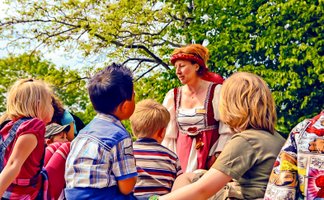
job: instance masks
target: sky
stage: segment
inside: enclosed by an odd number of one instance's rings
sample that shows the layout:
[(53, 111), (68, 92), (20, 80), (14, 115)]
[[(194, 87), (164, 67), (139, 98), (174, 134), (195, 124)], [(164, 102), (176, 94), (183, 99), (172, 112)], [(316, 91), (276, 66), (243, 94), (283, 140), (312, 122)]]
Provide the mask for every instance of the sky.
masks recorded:
[[(43, 54), (44, 59), (48, 60), (55, 64), (56, 66), (61, 67), (69, 67), (72, 69), (80, 69), (89, 66), (93, 66), (97, 62), (98, 58), (88, 58), (86, 59), (82, 57), (82, 53), (76, 49), (72, 56), (70, 56), (65, 53), (63, 48), (54, 50), (55, 51), (49, 51), (44, 47), (40, 49), (39, 49)], [(10, 41), (4, 39), (0, 39), (0, 58), (4, 58), (8, 56), (9, 52), (11, 52), (15, 54), (19, 54), (24, 53), (24, 49), (8, 49), (6, 44)], [(0, 20), (2, 20), (5, 16), (6, 18), (6, 13), (5, 11), (8, 7), (8, 5), (4, 3), (4, 0), (0, 0)]]
[[(104, 63), (112, 61), (107, 59), (107, 56), (112, 50), (107, 49), (107, 50), (99, 55), (95, 55), (84, 58), (81, 51), (76, 49), (72, 52), (66, 53), (64, 48), (54, 49), (49, 50), (46, 46), (42, 46), (36, 50), (41, 51), (44, 59), (52, 62), (55, 66), (60, 67), (68, 67), (72, 69), (76, 69), (81, 71), (86, 68), (92, 67), (96, 68), (99, 67), (103, 67)], [(4, 39), (0, 39), (0, 59), (8, 56), (9, 52), (15, 54), (13, 55), (18, 55), (26, 52), (26, 50), (22, 48), (18, 48), (14, 49), (10, 48), (8, 49), (7, 45), (9, 40)], [(0, 0), (0, 20), (6, 17), (6, 13), (8, 9), (8, 5), (3, 2), (6, 0)], [(131, 68), (136, 66), (136, 64), (132, 63), (127, 63)], [(161, 6), (160, 4), (156, 4), (157, 7)], [(37, 46), (37, 43), (35, 43), (34, 46)], [(47, 1), (53, 1), (49, 0)]]

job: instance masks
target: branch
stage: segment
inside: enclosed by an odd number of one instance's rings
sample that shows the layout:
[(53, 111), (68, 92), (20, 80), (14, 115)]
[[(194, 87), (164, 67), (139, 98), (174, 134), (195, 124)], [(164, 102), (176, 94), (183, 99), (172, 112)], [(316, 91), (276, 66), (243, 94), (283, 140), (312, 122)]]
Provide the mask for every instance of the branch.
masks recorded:
[(57, 23), (62, 24), (76, 28), (80, 28), (81, 27), (80, 25), (76, 25), (68, 23), (63, 21), (53, 20), (34, 19), (32, 20), (14, 20), (3, 22), (0, 23), (0, 26), (5, 26), (17, 24), (31, 23), (35, 22), (40, 23)]
[(70, 84), (81, 81), (81, 80), (90, 79), (90, 77), (82, 77), (78, 78), (72, 81), (67, 82), (63, 85), (64, 87), (69, 85)]
[(66, 30), (65, 30), (57, 32), (58, 33), (50, 34), (52, 35), (45, 33), (41, 33), (48, 36), (47, 37), (45, 40), (49, 39), (49, 38), (57, 36), (67, 32), (69, 32), (76, 29), (77, 28), (71, 28)]
[(137, 81), (151, 71), (159, 65), (160, 64), (158, 64), (154, 66), (149, 69), (141, 75), (134, 81), (136, 82)]
[(153, 62), (151, 63), (157, 62), (155, 60), (146, 58), (128, 58), (127, 60), (122, 63), (122, 65), (123, 65), (130, 61), (138, 61), (149, 62)]
[(118, 46), (124, 46), (125, 48), (134, 49), (141, 49), (145, 51), (147, 53), (153, 58), (157, 61), (157, 63), (161, 64), (165, 69), (170, 70), (170, 69), (167, 63), (164, 62), (157, 56), (146, 47), (146, 46), (138, 44), (125, 45), (117, 41), (110, 41), (114, 44)]
[(169, 26), (172, 21), (172, 20), (168, 22), (162, 29), (155, 33), (146, 32), (134, 33), (128, 30), (120, 30), (119, 32), (123, 33), (127, 33), (131, 36), (138, 36), (145, 35), (154, 36), (159, 35)]
[(144, 62), (142, 59), (133, 70), (134, 73), (137, 69), (138, 69), (142, 62)]
[[(116, 41), (111, 41), (112, 44), (114, 44), (119, 47), (123, 47), (131, 49), (140, 49), (144, 50), (147, 53), (155, 60), (156, 60), (156, 63), (161, 64), (165, 69), (170, 70), (170, 68), (167, 63), (164, 62), (157, 56), (146, 47), (143, 45), (137, 45), (133, 44), (129, 45), (126, 45), (120, 42)], [(106, 38), (98, 34), (93, 34), (97, 37), (102, 40), (107, 42)]]
[(151, 44), (152, 47), (161, 46), (167, 43), (168, 44), (169, 44), (175, 47), (180, 47), (184, 45), (174, 43), (170, 41), (163, 39), (162, 38), (163, 42), (157, 43), (155, 43)]
[(86, 30), (85, 30), (75, 39), (78, 40), (83, 36), (81, 35), (83, 35), (88, 31)]
[[(72, 27), (70, 28), (53, 34), (45, 33), (41, 33), (48, 36), (41, 42), (43, 43), (50, 38), (68, 32), (69, 32), (82, 27), (80, 25), (76, 25), (68, 23), (64, 21), (59, 21), (55, 19), (53, 20), (34, 19), (32, 20), (14, 20), (3, 22), (0, 23), (0, 26), (7, 26), (15, 24), (34, 23), (34, 22), (39, 23), (57, 23), (62, 24), (68, 26)], [(150, 56), (157, 62), (155, 63), (161, 64), (165, 69), (170, 70), (170, 69), (167, 63), (163, 62), (160, 58), (147, 48), (145, 45), (141, 44), (134, 44), (126, 45), (121, 42), (114, 40), (116, 41), (109, 41), (104, 37), (99, 34), (94, 34), (94, 36), (102, 40), (102, 41), (109, 42), (119, 47), (122, 47), (130, 49), (140, 49), (147, 53)], [(152, 33), (152, 35), (160, 34), (172, 21), (168, 21), (170, 22), (164, 26), (160, 31), (156, 33)], [(88, 27), (84, 27), (85, 31), (80, 36), (86, 32), (91, 30), (92, 29)], [(162, 45), (165, 43), (161, 43), (159, 44), (154, 44), (154, 46)]]

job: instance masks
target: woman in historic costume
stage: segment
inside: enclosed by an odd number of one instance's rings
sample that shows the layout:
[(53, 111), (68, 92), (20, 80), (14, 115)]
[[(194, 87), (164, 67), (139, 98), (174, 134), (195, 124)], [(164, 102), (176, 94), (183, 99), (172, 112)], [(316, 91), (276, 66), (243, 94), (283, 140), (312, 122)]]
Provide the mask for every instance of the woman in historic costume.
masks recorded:
[(187, 172), (191, 172), (197, 169), (208, 169), (213, 163), (218, 155), (222, 150), (226, 142), (233, 135), (228, 126), (219, 121), (218, 103), (221, 86), (223, 79), (220, 75), (209, 72), (206, 64), (209, 57), (208, 49), (199, 44), (191, 44), (184, 47), (175, 49), (171, 57), (171, 63), (176, 67), (176, 74), (178, 78), (183, 85), (181, 87), (170, 90), (166, 95), (163, 104), (169, 111), (171, 115), (171, 120), (167, 128), (165, 138), (162, 144), (177, 153), (179, 157), (183, 171)]

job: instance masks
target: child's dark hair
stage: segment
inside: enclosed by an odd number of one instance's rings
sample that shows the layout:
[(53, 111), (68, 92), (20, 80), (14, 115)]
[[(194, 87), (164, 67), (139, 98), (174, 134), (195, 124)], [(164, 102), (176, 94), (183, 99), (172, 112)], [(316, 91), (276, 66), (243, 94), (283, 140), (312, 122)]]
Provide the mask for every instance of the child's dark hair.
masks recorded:
[(132, 72), (126, 67), (122, 65), (113, 63), (112, 65), (107, 67), (99, 72), (93, 76), (89, 82), (88, 89), (90, 99), (95, 110), (98, 112), (106, 114), (112, 114), (118, 106), (121, 103), (127, 100), (131, 100), (133, 93), (133, 83)]
[(62, 119), (64, 115), (64, 110), (63, 105), (61, 101), (57, 96), (53, 94), (52, 97), (52, 105), (54, 109), (54, 111), (52, 119), (51, 123), (52, 122), (54, 122), (59, 124), (62, 125), (61, 122)]

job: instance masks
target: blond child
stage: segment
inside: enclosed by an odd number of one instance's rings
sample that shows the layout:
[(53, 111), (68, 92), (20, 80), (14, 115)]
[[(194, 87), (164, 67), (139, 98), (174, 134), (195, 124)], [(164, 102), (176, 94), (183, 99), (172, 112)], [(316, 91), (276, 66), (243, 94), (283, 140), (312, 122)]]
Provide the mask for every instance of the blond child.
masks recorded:
[[(160, 200), (169, 199), (175, 200), (184, 199), (206, 199), (216, 194), (215, 199), (222, 199), (231, 198), (231, 196), (225, 196), (224, 189), (230, 187), (223, 187), (227, 184), (234, 178), (240, 186), (239, 193), (235, 194), (235, 199), (254, 199), (263, 198), (271, 170), (277, 156), (285, 140), (275, 131), (276, 114), (274, 101), (270, 91), (266, 83), (258, 76), (250, 73), (242, 72), (237, 72), (229, 77), (224, 83), (221, 90), (219, 106), (220, 119), (231, 127), (235, 133), (226, 145), (224, 149), (210, 169), (197, 181), (191, 184), (187, 185), (159, 198)], [(193, 176), (189, 175), (189, 183)]]
[(91, 101), (94, 108), (98, 114), (94, 118), (87, 126), (80, 131), (76, 138), (72, 141), (70, 153), (67, 159), (65, 178), (66, 176), (66, 185), (65, 194), (67, 199), (129, 199), (134, 198), (131, 193), (136, 182), (137, 174), (133, 153), (132, 140), (129, 134), (121, 123), (122, 120), (129, 119), (133, 112), (135, 107), (134, 95), (132, 77), (131, 71), (124, 66), (113, 64), (98, 72), (89, 82), (88, 90)]
[(7, 116), (11, 121), (4, 126), (0, 132), (1, 140), (0, 167), (0, 197), (7, 199), (37, 199), (35, 198), (47, 199), (46, 192), (41, 193), (42, 183), (43, 185), (41, 173), (45, 142), (44, 143), (45, 125), (52, 120), (53, 110), (51, 102), (51, 89), (43, 81), (32, 79), (23, 79), (16, 82), (11, 88), (7, 97), (7, 108), (6, 112)]
[(170, 119), (170, 115), (166, 108), (157, 102), (151, 99), (143, 100), (136, 104), (135, 110), (130, 119), (133, 134), (137, 137), (137, 141), (134, 144), (134, 154), (136, 161), (138, 175), (137, 184), (136, 182), (134, 193), (137, 199), (148, 199), (148, 197), (155, 194), (162, 195), (170, 192), (175, 178), (182, 173), (180, 163), (176, 154), (167, 148), (161, 145), (161, 143), (165, 135), (165, 131)]

